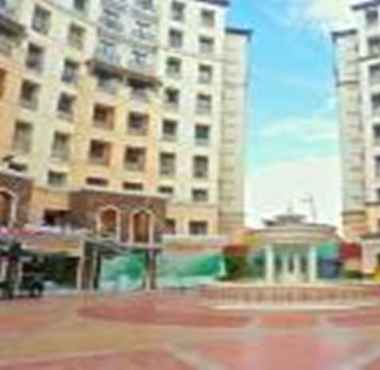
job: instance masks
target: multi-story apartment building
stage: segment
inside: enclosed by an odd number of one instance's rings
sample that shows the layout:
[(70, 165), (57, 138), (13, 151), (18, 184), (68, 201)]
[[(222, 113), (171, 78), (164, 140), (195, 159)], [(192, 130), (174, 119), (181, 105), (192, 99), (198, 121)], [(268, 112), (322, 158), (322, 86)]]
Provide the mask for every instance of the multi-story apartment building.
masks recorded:
[(210, 235), (227, 234), (244, 224), (244, 146), (248, 84), (248, 49), (251, 35), (249, 31), (226, 27), (226, 14), (229, 3), (222, 0), (0, 0), (0, 156), (3, 162), (0, 174), (0, 225), (8, 226), (68, 224), (113, 236), (126, 243), (153, 243), (162, 232), (190, 235)]

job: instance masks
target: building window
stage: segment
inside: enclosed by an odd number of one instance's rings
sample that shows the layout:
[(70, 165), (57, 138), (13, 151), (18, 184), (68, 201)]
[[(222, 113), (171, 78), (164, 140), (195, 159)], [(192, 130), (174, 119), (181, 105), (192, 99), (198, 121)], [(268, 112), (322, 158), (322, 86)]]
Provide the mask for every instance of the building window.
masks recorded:
[(199, 38), (199, 52), (202, 54), (207, 54), (205, 55), (213, 54), (214, 52), (214, 38), (204, 37), (203, 36)]
[(202, 84), (211, 84), (213, 79), (213, 70), (211, 66), (207, 65), (200, 65), (199, 68), (199, 82)]
[(61, 93), (58, 100), (57, 110), (59, 118), (69, 121), (72, 121), (74, 117), (74, 113), (75, 103), (76, 99), (75, 96), (65, 93)]
[(375, 175), (377, 178), (380, 177), (380, 156), (376, 156), (375, 159)]
[(372, 37), (368, 39), (368, 52), (370, 56), (374, 56), (380, 54), (380, 37)]
[(32, 110), (37, 110), (38, 108), (38, 102), (39, 98), (40, 86), (37, 84), (33, 82), (27, 80), (23, 82), (21, 89), (20, 103), (22, 107)]
[(374, 94), (376, 95), (372, 95), (371, 99), (372, 105), (372, 112), (374, 116), (380, 116), (380, 94)]
[(204, 115), (208, 115), (212, 113), (212, 98), (210, 95), (200, 94), (197, 97), (197, 103), (196, 110), (198, 114)]
[(124, 182), (123, 185), (123, 189), (126, 191), (140, 192), (144, 190), (144, 187), (142, 183), (132, 182)]
[(44, 51), (45, 50), (41, 47), (31, 43), (28, 46), (27, 54), (26, 59), (26, 63), (25, 63), (27, 68), (35, 72), (40, 73), (43, 71)]
[(176, 233), (176, 220), (174, 219), (166, 219), (165, 224), (165, 233), (169, 235), (175, 235)]
[[(135, 37), (140, 40), (150, 40), (148, 41), (154, 40), (155, 35), (152, 31), (152, 25), (149, 21), (137, 20), (135, 22), (135, 27), (133, 31), (132, 32)], [(145, 53), (145, 57), (143, 63), (144, 64), (146, 64), (146, 60), (148, 55), (149, 54)]]
[(377, 125), (373, 127), (374, 144), (376, 146), (380, 146), (380, 125)]
[(179, 78), (181, 77), (182, 67), (181, 59), (173, 57), (169, 57), (166, 62), (166, 73), (168, 77), (175, 78)]
[(73, 6), (75, 10), (79, 12), (84, 13), (87, 11), (88, 1), (89, 0), (74, 0), (74, 2)]
[(114, 76), (112, 74), (101, 71), (97, 71), (95, 76), (97, 80), (97, 88), (108, 94), (115, 95), (117, 94), (118, 88), (120, 84), (120, 80)]
[(48, 209), (44, 211), (43, 220), (43, 225), (46, 226), (55, 227), (60, 226), (60, 227), (64, 226), (67, 222), (68, 215), (68, 211), (66, 210), (52, 210)]
[(139, 49), (133, 49), (131, 52), (131, 60), (129, 64), (132, 68), (136, 69), (141, 71), (141, 70), (146, 72), (148, 68), (149, 70), (148, 59), (149, 55), (147, 51)]
[(171, 16), (172, 20), (180, 22), (183, 22), (185, 19), (185, 4), (182, 2), (176, 1), (172, 1), (171, 6)]
[(96, 50), (96, 56), (100, 59), (110, 64), (115, 65), (120, 65), (121, 59), (121, 57), (117, 49), (117, 45), (112, 41), (101, 39), (98, 44)]
[(133, 147), (127, 147), (125, 154), (125, 158), (124, 162), (125, 168), (128, 171), (142, 172), (145, 170), (146, 160), (146, 150), (145, 148)]
[(201, 25), (204, 27), (213, 28), (215, 25), (215, 12), (212, 10), (206, 9), (202, 9), (201, 12)]
[(62, 172), (50, 171), (48, 173), (48, 184), (53, 187), (63, 187), (67, 185), (67, 174)]
[(372, 27), (378, 25), (379, 18), (379, 14), (377, 9), (368, 9), (365, 14), (366, 23), (367, 27)]
[(171, 186), (159, 186), (158, 191), (159, 193), (167, 196), (172, 197), (174, 196), (174, 188)]
[(131, 112), (129, 115), (128, 120), (128, 133), (132, 135), (140, 136), (144, 136), (147, 135), (149, 123), (149, 115), (135, 112)]
[(32, 147), (32, 139), (33, 129), (31, 124), (24, 122), (19, 121), (16, 122), (14, 134), (13, 139), (13, 151), (18, 154), (30, 154)]
[(210, 127), (207, 125), (196, 125), (195, 130), (195, 140), (196, 144), (201, 146), (205, 146), (209, 145), (210, 139)]
[(379, 202), (380, 202), (380, 189), (377, 189), (376, 192), (376, 201)]
[(90, 186), (99, 187), (107, 187), (109, 183), (110, 182), (106, 179), (97, 177), (88, 177), (86, 180), (86, 184)]
[(130, 89), (131, 97), (134, 100), (136, 100), (144, 103), (149, 101), (149, 86), (145, 83), (141, 81), (133, 79), (128, 81)]
[(179, 109), (180, 99), (180, 91), (177, 89), (171, 88), (167, 88), (165, 91), (165, 98), (164, 96), (165, 101), (165, 105), (167, 109), (172, 111), (176, 111)]
[(209, 173), (209, 162), (208, 157), (204, 156), (195, 156), (193, 160), (193, 177), (199, 179), (204, 179), (208, 178)]
[(154, 4), (153, 0), (136, 0), (136, 4), (141, 8), (145, 10), (152, 10), (154, 8)]
[(189, 229), (190, 235), (198, 236), (207, 235), (208, 235), (208, 225), (207, 221), (191, 221), (189, 224)]
[(93, 117), (93, 123), (94, 127), (102, 129), (111, 130), (112, 130), (114, 126), (114, 122), (115, 110), (113, 107), (107, 106), (101, 104), (97, 104), (94, 106)]
[(69, 28), (68, 37), (68, 44), (72, 47), (79, 50), (82, 50), (84, 46), (85, 31), (84, 28), (74, 24), (71, 24)]
[(34, 10), (34, 12), (32, 20), (32, 29), (38, 33), (47, 34), (49, 33), (51, 22), (51, 13), (47, 10), (37, 5)]
[(162, 139), (165, 141), (176, 141), (177, 137), (178, 124), (177, 121), (171, 120), (164, 120), (162, 126)]
[(62, 81), (69, 84), (73, 84), (77, 83), (79, 74), (79, 63), (66, 59), (64, 62), (63, 70), (62, 75)]
[(194, 203), (207, 203), (209, 200), (209, 195), (207, 190), (203, 189), (193, 189), (192, 192), (192, 199)]
[(110, 164), (111, 154), (111, 144), (103, 141), (97, 140), (93, 140), (90, 142), (89, 155), (89, 162), (94, 165), (108, 166)]
[(27, 173), (28, 171), (28, 166), (26, 164), (14, 162), (10, 162), (8, 166), (8, 169), (19, 173)]
[(183, 46), (183, 34), (181, 31), (172, 29), (169, 32), (169, 47), (177, 49), (181, 49)]
[(5, 94), (6, 86), (6, 76), (7, 74), (5, 70), (1, 69), (0, 70), (0, 99), (2, 99)]
[(163, 176), (174, 177), (176, 173), (176, 155), (173, 153), (161, 153), (160, 156), (160, 175)]
[(64, 162), (68, 161), (70, 157), (70, 135), (64, 133), (56, 132), (54, 136), (52, 147), (51, 155), (52, 159)]

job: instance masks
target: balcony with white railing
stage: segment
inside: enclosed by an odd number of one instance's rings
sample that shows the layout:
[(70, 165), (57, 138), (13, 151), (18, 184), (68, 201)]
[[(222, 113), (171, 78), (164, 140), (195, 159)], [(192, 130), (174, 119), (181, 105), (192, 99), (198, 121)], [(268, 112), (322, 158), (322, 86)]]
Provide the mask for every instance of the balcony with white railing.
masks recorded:
[(95, 59), (105, 63), (108, 64), (115, 66), (120, 67), (121, 65), (122, 60), (121, 55), (114, 51), (110, 51), (100, 47), (98, 47), (95, 52), (95, 56), (94, 54)]
[(156, 5), (153, 3), (158, 0), (134, 0), (131, 14), (134, 19), (139, 19), (139, 18), (147, 20), (156, 21), (158, 20), (158, 11)]
[(18, 21), (16, 17), (16, 12), (15, 8), (11, 6), (8, 0), (0, 0), (0, 54), (7, 56), (11, 56), (13, 48), (18, 44), (21, 38), (24, 34), (24, 26), (20, 23)]
[(155, 76), (156, 73), (154, 64), (152, 63), (140, 63), (134, 60), (130, 60), (127, 65), (128, 70), (137, 74), (148, 76)]
[(0, 34), (0, 54), (5, 56), (10, 57), (12, 56), (14, 46), (14, 42), (4, 35)]

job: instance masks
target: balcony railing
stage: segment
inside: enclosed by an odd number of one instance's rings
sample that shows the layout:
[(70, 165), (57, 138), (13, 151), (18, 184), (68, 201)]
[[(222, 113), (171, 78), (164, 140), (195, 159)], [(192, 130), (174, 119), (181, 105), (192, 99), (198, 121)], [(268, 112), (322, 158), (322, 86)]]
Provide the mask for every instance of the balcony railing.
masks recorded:
[(129, 126), (128, 128), (128, 132), (130, 135), (137, 136), (146, 136), (148, 132), (146, 125), (139, 127)]
[(98, 79), (98, 81), (97, 86), (99, 90), (103, 90), (102, 91), (112, 95), (116, 95), (117, 94), (119, 89), (119, 85), (118, 81), (114, 80)]
[(167, 111), (174, 112), (178, 112), (179, 110), (179, 103), (165, 102), (165, 105), (164, 106)]
[(132, 60), (128, 62), (127, 68), (132, 71), (138, 73), (146, 75), (150, 75), (150, 76), (155, 74), (155, 69), (153, 64), (141, 63), (137, 62)]
[(127, 162), (129, 161), (125, 162), (124, 166), (127, 171), (136, 172), (143, 172), (145, 168), (145, 163), (135, 162)]
[(196, 140), (195, 141), (197, 146), (201, 146), (205, 147), (209, 146), (210, 142), (209, 138), (196, 138)]
[(8, 38), (2, 35), (0, 35), (0, 54), (10, 57), (12, 54), (14, 43)]
[(112, 65), (119, 66), (121, 65), (121, 59), (122, 61), (121, 55), (115, 52), (111, 52), (106, 50), (99, 47), (99, 48), (96, 49), (95, 54), (95, 58)]
[(61, 120), (69, 121), (69, 122), (73, 121), (74, 117), (74, 113), (69, 111), (65, 111), (59, 110), (57, 113), (58, 118), (63, 119)]
[(157, 34), (151, 31), (142, 30), (138, 29), (133, 29), (131, 32), (131, 36), (139, 41), (151, 42), (155, 42), (157, 38)]
[(177, 139), (177, 135), (175, 134), (163, 134), (162, 139), (163, 141), (170, 142), (175, 142)]
[(174, 177), (176, 172), (174, 167), (172, 166), (162, 166), (160, 171), (160, 175), (162, 176), (169, 177)]
[(21, 99), (20, 101), (20, 105), (24, 108), (35, 111), (36, 110), (38, 109), (38, 100), (34, 98), (32, 99)]
[(132, 89), (130, 94), (132, 99), (135, 101), (142, 103), (145, 103), (149, 101), (149, 96), (148, 92), (144, 89)]
[(51, 159), (54, 161), (58, 162), (63, 163), (67, 162), (70, 158), (70, 155), (68, 151), (53, 151), (51, 155)]

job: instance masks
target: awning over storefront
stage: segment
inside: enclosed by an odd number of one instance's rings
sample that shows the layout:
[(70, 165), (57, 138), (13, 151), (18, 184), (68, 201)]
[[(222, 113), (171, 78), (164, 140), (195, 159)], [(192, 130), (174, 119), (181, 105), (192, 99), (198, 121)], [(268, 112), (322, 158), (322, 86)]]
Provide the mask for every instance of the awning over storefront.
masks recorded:
[(85, 239), (85, 235), (82, 233), (78, 233), (64, 232), (52, 229), (20, 229), (0, 228), (0, 239), (5, 243), (10, 243), (13, 241), (17, 241), (22, 244), (23, 248), (28, 251), (40, 254), (65, 254), (69, 256), (76, 257), (81, 256), (82, 252), (81, 246)]

